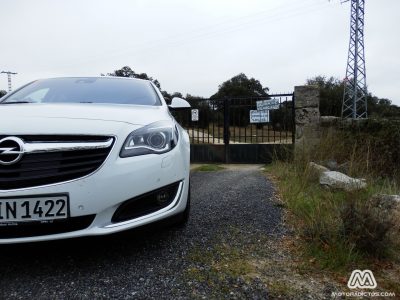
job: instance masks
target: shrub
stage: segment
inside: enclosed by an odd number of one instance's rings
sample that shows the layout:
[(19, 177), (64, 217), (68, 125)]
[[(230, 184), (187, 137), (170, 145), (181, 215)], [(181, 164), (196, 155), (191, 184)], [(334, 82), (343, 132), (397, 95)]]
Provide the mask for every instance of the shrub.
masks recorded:
[(391, 243), (389, 236), (389, 231), (393, 225), (391, 220), (382, 214), (377, 210), (372, 208), (367, 202), (361, 202), (353, 195), (349, 194), (341, 212), (341, 219), (342, 223), (341, 233), (344, 240), (350, 245), (354, 246), (354, 249), (365, 255), (373, 257), (380, 258), (387, 256)]
[[(361, 265), (367, 259), (389, 257), (396, 252), (396, 246), (390, 235), (392, 220), (381, 211), (372, 206), (369, 200), (375, 194), (399, 194), (400, 123), (395, 121), (377, 120), (369, 120), (361, 122), (342, 123), (336, 128), (325, 128), (319, 145), (312, 148), (300, 148), (290, 163), (276, 160), (269, 169), (278, 179), (280, 192), (286, 205), (293, 216), (290, 220), (298, 235), (304, 242), (305, 253), (317, 259), (321, 266), (332, 269), (343, 269), (353, 265)], [(367, 178), (368, 185), (367, 189), (350, 193), (343, 191), (337, 191), (327, 190), (320, 186), (317, 175), (309, 170), (308, 165), (309, 161), (324, 162), (328, 160), (336, 160), (338, 170), (344, 172), (351, 176)]]
[(370, 119), (354, 122), (344, 122), (334, 127), (330, 127), (322, 129), (322, 135), (320, 144), (306, 155), (303, 161), (315, 160), (320, 162), (333, 159), (337, 161), (339, 165), (342, 165), (342, 170), (352, 176), (364, 176), (375, 179), (377, 178), (381, 179), (390, 178), (400, 182), (400, 121), (392, 120)]

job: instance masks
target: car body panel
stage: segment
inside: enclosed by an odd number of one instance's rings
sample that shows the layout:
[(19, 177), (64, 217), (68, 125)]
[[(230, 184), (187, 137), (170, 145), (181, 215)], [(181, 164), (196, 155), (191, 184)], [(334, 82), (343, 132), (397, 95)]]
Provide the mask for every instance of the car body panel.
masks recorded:
[[(119, 154), (129, 134), (137, 129), (160, 120), (168, 120), (175, 123), (163, 98), (162, 106), (125, 105), (85, 103), (75, 104), (18, 104), (0, 105), (0, 136), (37, 135), (87, 135), (110, 136), (114, 138), (114, 143), (108, 157), (96, 171), (86, 176), (63, 182), (26, 188), (7, 190), (0, 190), (0, 198), (33, 196), (55, 194), (68, 194), (70, 202), (70, 216), (74, 217), (95, 214), (95, 220), (88, 228), (66, 233), (18, 238), (0, 238), (0, 244), (39, 241), (113, 233), (155, 222), (182, 212), (185, 208), (188, 195), (190, 164), (190, 147), (188, 133), (176, 123), (179, 133), (178, 144), (171, 151), (161, 154), (152, 154), (121, 158)], [(127, 200), (170, 184), (175, 182), (181, 182), (181, 187), (173, 207), (119, 224), (111, 224), (111, 217), (120, 204)]]
[[(137, 125), (144, 125), (168, 118), (167, 112), (168, 108), (165, 106), (122, 105), (114, 104), (87, 104), (83, 103), (77, 104), (58, 104), (33, 103), (29, 104), (12, 104), (0, 106), (0, 112), (2, 116), (0, 131), (5, 131), (5, 126), (11, 122), (14, 126), (21, 123), (24, 125), (31, 120), (31, 123), (36, 122), (40, 119), (53, 123), (59, 120), (89, 120), (122, 122)], [(15, 118), (23, 119), (16, 123)], [(19, 113), (16, 116), (15, 112)]]

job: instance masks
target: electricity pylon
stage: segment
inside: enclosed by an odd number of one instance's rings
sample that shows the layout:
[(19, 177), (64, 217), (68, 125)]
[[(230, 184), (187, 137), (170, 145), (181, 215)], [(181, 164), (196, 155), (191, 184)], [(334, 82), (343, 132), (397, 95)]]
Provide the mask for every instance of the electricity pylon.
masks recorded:
[(350, 39), (347, 64), (346, 75), (344, 82), (344, 92), (342, 108), (342, 118), (346, 118), (359, 119), (368, 117), (367, 110), (367, 97), (366, 74), (365, 64), (364, 41), (364, 22), (365, 0), (344, 0), (342, 3), (351, 1), (350, 30)]
[(15, 75), (18, 73), (7, 71), (3, 71), (1, 72), (0, 73), (1, 74), (7, 74), (8, 80), (8, 92), (11, 92), (12, 91), (11, 76), (11, 75)]

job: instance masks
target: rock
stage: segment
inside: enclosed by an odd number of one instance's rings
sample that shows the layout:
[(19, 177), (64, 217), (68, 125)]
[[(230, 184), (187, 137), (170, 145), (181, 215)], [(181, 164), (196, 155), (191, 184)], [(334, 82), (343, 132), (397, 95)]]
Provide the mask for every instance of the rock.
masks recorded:
[(321, 165), (317, 164), (313, 162), (309, 162), (308, 167), (309, 165), (309, 169), (313, 172), (314, 172), (320, 176), (323, 172), (331, 171), (329, 169)]
[(317, 108), (304, 108), (300, 109), (296, 110), (295, 120), (296, 124), (301, 125), (314, 124), (318, 124), (320, 115), (319, 114), (319, 109)]
[(321, 116), (320, 119), (320, 123), (322, 127), (329, 127), (336, 126), (340, 123), (342, 119), (340, 117), (328, 116)]
[(319, 92), (319, 87), (316, 85), (306, 85), (304, 86), (296, 86), (295, 88), (296, 96), (295, 107), (297, 108), (301, 108), (314, 107), (319, 108), (320, 101), (319, 98), (320, 90)]
[(337, 166), (338, 167), (334, 170), (337, 171), (347, 174), (349, 172), (349, 168), (350, 166), (349, 162), (344, 162), (346, 163), (343, 163)]
[(388, 213), (392, 211), (397, 209), (400, 210), (400, 195), (377, 194), (377, 195), (372, 196), (369, 201), (369, 202), (373, 207), (377, 207), (388, 212)]
[(325, 166), (331, 170), (337, 171), (338, 169), (338, 164), (336, 160), (331, 159), (327, 161), (326, 160)]
[(362, 189), (366, 187), (366, 183), (365, 179), (358, 179), (350, 177), (342, 173), (335, 171), (327, 171), (322, 173), (319, 180), (321, 185), (326, 186), (333, 189), (342, 189), (348, 191), (352, 191)]
[(377, 213), (377, 215), (391, 222), (392, 224), (388, 233), (391, 242), (400, 246), (400, 237), (399, 239), (400, 231), (400, 195), (377, 194), (373, 196), (368, 200), (369, 204)]

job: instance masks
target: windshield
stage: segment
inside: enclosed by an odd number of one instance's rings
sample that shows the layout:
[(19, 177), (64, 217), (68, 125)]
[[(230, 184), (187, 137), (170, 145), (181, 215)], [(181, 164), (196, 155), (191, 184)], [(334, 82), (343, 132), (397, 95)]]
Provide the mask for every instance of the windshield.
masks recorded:
[(0, 104), (20, 102), (25, 103), (105, 103), (122, 104), (145, 105), (162, 105), (153, 87), (148, 81), (124, 78), (118, 78), (100, 77), (98, 78), (61, 78), (38, 80), (31, 83), (0, 100)]

